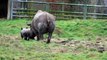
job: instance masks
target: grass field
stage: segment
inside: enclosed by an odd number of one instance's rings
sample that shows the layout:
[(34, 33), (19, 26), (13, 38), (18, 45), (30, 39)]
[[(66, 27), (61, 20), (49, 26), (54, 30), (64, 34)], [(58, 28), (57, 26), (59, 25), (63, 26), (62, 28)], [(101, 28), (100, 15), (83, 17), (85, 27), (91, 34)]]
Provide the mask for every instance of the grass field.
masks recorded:
[[(20, 35), (20, 31), (21, 27), (25, 27), (27, 26), (26, 23), (31, 21), (25, 19), (7, 20), (5, 20), (1, 19), (0, 22), (0, 60), (107, 60), (107, 51), (106, 53), (107, 47), (107, 20), (96, 20), (92, 19), (86, 20), (81, 20), (77, 19), (69, 20), (66, 21), (62, 20), (56, 21), (56, 27), (50, 44), (46, 44), (46, 42), (42, 41), (38, 41), (34, 40), (26, 41), (22, 39), (21, 39)], [(98, 48), (96, 48), (100, 45), (101, 47), (101, 45), (104, 46), (105, 51), (102, 53), (98, 52)], [(45, 39), (43, 40), (46, 40), (47, 35), (45, 35)], [(96, 43), (99, 42), (98, 44)], [(96, 46), (97, 44), (98, 46)]]

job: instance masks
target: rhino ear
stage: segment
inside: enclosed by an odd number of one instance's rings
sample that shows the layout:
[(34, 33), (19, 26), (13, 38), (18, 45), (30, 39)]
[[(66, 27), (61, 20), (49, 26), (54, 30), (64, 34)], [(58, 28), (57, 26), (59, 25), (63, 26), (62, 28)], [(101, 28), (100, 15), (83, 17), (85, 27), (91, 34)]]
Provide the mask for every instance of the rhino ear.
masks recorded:
[(21, 31), (23, 29), (21, 26)]
[(28, 29), (28, 27), (25, 28)]
[(27, 23), (28, 26), (31, 26), (31, 23)]

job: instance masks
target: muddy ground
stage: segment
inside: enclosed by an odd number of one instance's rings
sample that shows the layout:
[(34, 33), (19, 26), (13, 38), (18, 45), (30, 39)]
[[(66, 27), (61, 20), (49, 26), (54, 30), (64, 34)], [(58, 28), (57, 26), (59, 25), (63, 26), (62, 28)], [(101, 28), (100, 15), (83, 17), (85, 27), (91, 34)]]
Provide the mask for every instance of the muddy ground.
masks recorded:
[[(52, 39), (50, 44), (47, 44), (48, 47), (44, 48), (40, 48), (39, 46), (35, 46), (31, 48), (39, 51), (39, 49), (42, 50), (46, 50), (47, 52), (47, 50), (51, 52), (52, 53), (65, 53), (70, 52), (76, 54), (78, 54), (82, 52), (92, 51), (96, 51), (102, 53), (105, 51), (107, 51), (107, 38), (105, 38), (97, 37), (96, 40), (80, 40), (82, 41), (78, 40), (70, 40), (66, 38), (54, 38)], [(7, 35), (3, 36), (5, 35), (0, 35), (0, 46), (4, 46), (13, 47), (14, 49), (14, 47), (19, 50), (23, 50), (26, 49), (23, 45), (22, 47), (21, 41), (22, 39), (18, 36), (5, 36)], [(45, 41), (41, 41), (39, 42), (45, 44), (46, 39), (43, 40)]]

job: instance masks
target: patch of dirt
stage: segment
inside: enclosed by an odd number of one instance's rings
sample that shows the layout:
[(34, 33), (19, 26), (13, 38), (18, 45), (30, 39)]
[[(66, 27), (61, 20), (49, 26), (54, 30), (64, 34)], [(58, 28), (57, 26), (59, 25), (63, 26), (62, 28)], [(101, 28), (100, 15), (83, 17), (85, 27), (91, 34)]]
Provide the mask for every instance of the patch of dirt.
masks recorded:
[[(97, 37), (96, 40), (91, 41), (93, 40), (85, 40), (81, 41), (77, 40), (71, 40), (64, 38), (62, 38), (52, 39), (50, 45), (49, 43), (49, 48), (47, 48), (45, 49), (51, 50), (52, 53), (62, 53), (71, 52), (75, 54), (78, 54), (82, 52), (89, 51), (97, 51), (103, 53), (101, 52), (107, 51), (107, 38)], [(13, 36), (7, 35), (9, 36), (5, 35), (0, 35), (0, 46), (8, 46), (6, 47), (10, 46), (9, 47), (21, 50), (25, 48), (27, 47), (22, 46), (20, 43), (21, 38), (18, 36)], [(46, 42), (48, 40), (45, 39), (44, 41)]]
[(21, 40), (19, 36), (15, 36), (7, 35), (0, 35), (0, 46), (8, 47), (18, 49), (22, 50), (22, 49), (25, 47), (21, 46), (20, 41)]
[[(74, 53), (80, 53), (84, 51), (84, 50), (88, 51), (86, 50), (91, 51), (97, 51), (103, 53), (101, 52), (107, 51), (107, 38), (98, 38), (100, 37), (96, 38), (96, 40), (95, 41), (87, 40), (83, 41), (75, 40), (69, 40), (62, 38), (57, 39), (53, 39), (52, 38), (51, 43), (55, 43), (58, 44), (58, 47), (53, 47), (51, 50), (56, 53), (60, 52), (64, 53), (65, 52), (69, 52), (70, 51)], [(66, 47), (66, 48), (65, 49), (65, 47)]]

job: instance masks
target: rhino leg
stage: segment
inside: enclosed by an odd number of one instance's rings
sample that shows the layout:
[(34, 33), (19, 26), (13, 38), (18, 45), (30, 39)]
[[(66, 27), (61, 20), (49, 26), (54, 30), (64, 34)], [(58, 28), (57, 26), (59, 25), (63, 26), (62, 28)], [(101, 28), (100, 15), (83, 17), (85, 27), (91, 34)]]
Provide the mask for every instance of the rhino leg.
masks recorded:
[(52, 35), (53, 32), (55, 27), (54, 23), (50, 23), (48, 29), (49, 27), (48, 32), (48, 38), (47, 43), (51, 43), (50, 42)]
[(29, 37), (25, 35), (24, 37), (23, 35), (24, 40), (29, 40)]
[(25, 38), (24, 36), (24, 40), (27, 40), (26, 36)]
[(23, 34), (21, 32), (21, 37), (23, 40)]
[(48, 33), (48, 36), (47, 43), (51, 43), (50, 42), (52, 36), (52, 33)]
[(23, 35), (21, 35), (22, 40), (23, 39)]
[(43, 34), (38, 34), (37, 37), (38, 42), (39, 40), (43, 40)]
[(41, 40), (40, 39), (41, 34), (39, 32), (37, 36), (37, 41)]
[(39, 35), (37, 35), (37, 41), (41, 40), (40, 39)]
[(29, 40), (29, 37), (27, 37), (27, 40)]
[(40, 36), (40, 40), (43, 40), (44, 38), (42, 33)]

